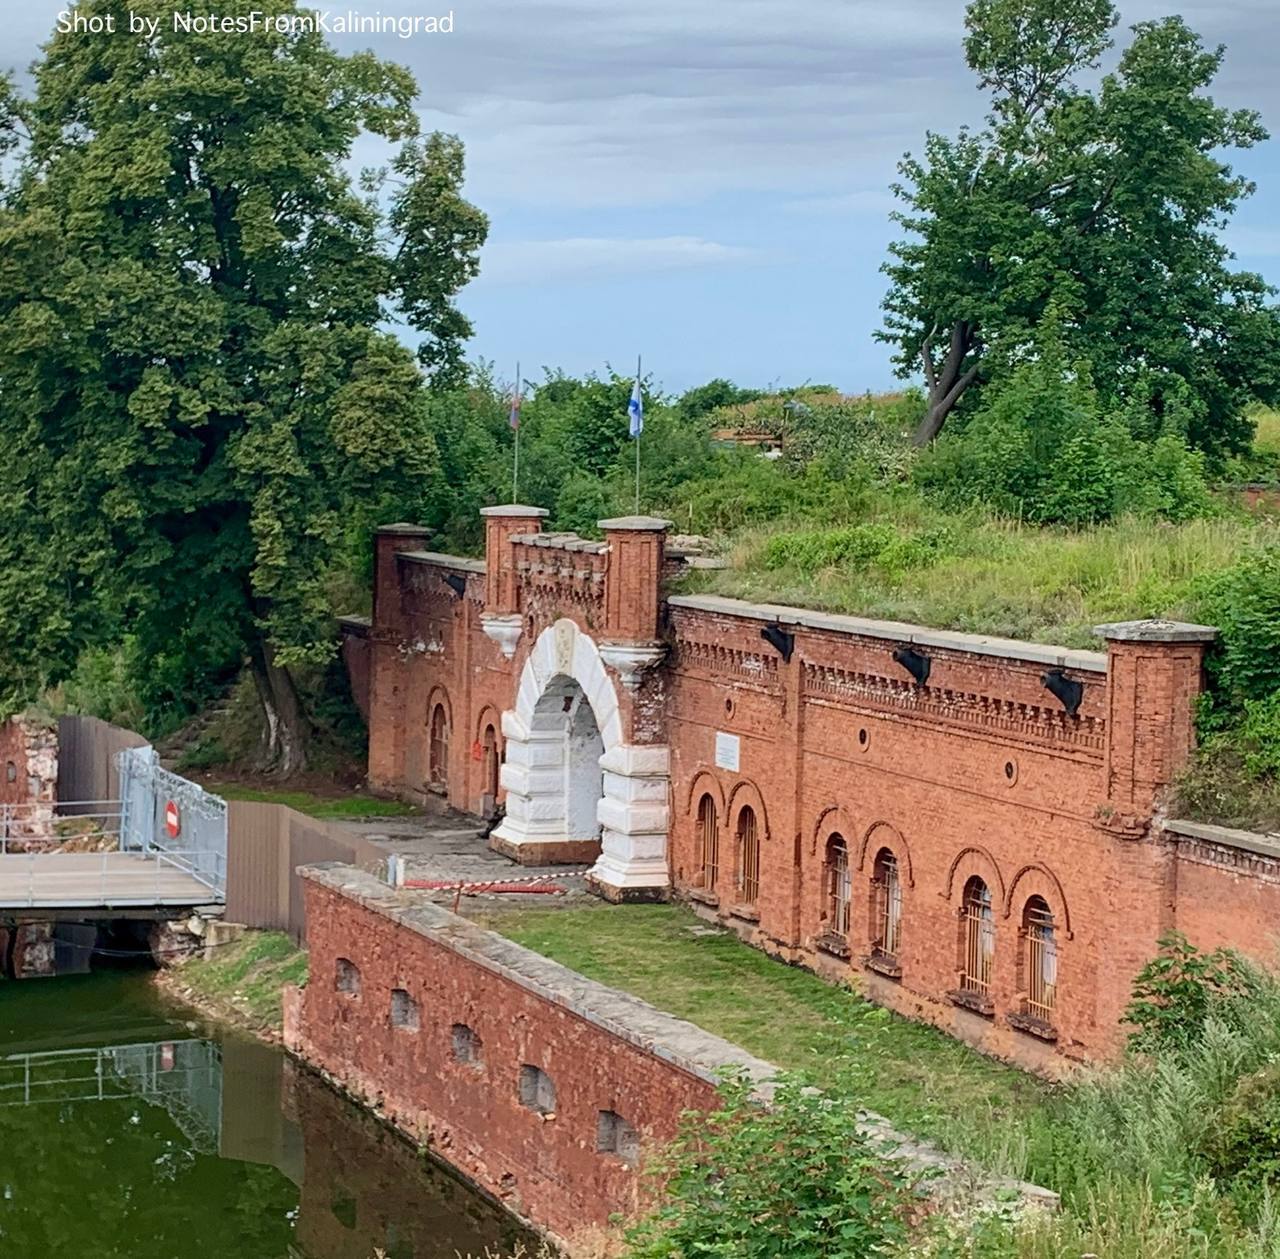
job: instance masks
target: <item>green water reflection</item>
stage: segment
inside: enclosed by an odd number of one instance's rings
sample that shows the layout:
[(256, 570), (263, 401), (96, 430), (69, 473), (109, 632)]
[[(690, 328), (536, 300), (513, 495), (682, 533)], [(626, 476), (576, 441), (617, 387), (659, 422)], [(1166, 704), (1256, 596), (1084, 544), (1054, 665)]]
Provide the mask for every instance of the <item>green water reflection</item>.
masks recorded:
[(390, 1259), (453, 1259), (490, 1249), (505, 1253), (521, 1238), (509, 1219), (274, 1050), (179, 1020), (141, 974), (104, 974), (46, 981), (0, 982), (0, 1258), (12, 1259), (372, 1259), (378, 1249)]

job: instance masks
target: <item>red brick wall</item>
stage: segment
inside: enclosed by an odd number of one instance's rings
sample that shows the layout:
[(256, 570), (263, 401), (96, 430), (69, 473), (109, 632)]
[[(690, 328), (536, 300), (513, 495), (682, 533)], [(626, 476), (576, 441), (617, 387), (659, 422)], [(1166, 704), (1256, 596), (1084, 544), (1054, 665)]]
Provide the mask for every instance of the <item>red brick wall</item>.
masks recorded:
[[(715, 1105), (714, 1085), (598, 1025), (569, 1007), (571, 1003), (477, 961), (455, 947), (456, 933), (433, 938), (312, 879), (306, 889), (311, 978), (300, 1000), (289, 998), (286, 1043), (416, 1141), (423, 1142), (519, 1215), (563, 1237), (635, 1206), (637, 1171), (620, 1158), (596, 1150), (598, 1112), (609, 1109), (625, 1118), (647, 1142), (665, 1142), (674, 1135), (681, 1110)], [(520, 1103), (519, 1074), (523, 1064), (541, 1067), (556, 1086), (555, 1117), (544, 1117)], [(468, 1025), (482, 1038), (482, 1063), (474, 1068), (453, 1060), (452, 1025)], [(392, 988), (406, 989), (418, 1004), (420, 1026), (416, 1032), (391, 1027), (390, 1006)], [(346, 958), (360, 970), (359, 995), (335, 990), (336, 959)], [(466, 928), (518, 954), (525, 952), (476, 928)]]
[(1171, 925), (1186, 935), (1198, 947), (1208, 951), (1222, 946), (1235, 949), (1265, 965), (1275, 966), (1280, 956), (1280, 856), (1170, 833), (1166, 837), (1175, 869), (1176, 889), (1175, 912)]

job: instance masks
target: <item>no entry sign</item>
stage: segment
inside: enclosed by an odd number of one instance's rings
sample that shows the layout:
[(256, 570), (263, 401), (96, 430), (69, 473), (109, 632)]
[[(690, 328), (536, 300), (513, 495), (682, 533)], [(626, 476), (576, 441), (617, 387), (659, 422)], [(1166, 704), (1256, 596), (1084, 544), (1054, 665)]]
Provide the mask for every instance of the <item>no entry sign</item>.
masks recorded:
[(181, 818), (179, 808), (175, 801), (170, 800), (166, 803), (164, 816), (165, 830), (170, 838), (177, 838), (181, 831)]

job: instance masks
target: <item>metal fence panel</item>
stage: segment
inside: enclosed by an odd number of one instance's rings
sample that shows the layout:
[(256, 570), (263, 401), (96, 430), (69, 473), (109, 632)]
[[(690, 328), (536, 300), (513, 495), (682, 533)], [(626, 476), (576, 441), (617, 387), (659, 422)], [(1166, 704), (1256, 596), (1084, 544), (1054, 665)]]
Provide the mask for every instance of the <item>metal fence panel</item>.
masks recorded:
[(117, 756), (121, 783), (121, 848), (126, 850), (143, 852), (192, 875), (220, 898), (225, 896), (227, 872), (227, 802), (186, 779), (163, 768), (153, 747), (128, 748)]
[(288, 926), (288, 835), (282, 824), (288, 811), (276, 805), (232, 800), (228, 807), (228, 868), (226, 914), (228, 920), (255, 928), (282, 930)]
[(74, 803), (114, 800), (119, 799), (119, 783), (116, 756), (125, 749), (146, 746), (146, 740), (134, 732), (90, 716), (66, 715), (58, 720), (58, 774), (57, 791), (59, 802), (71, 802), (60, 806), (60, 812), (66, 815), (88, 811), (93, 806)]

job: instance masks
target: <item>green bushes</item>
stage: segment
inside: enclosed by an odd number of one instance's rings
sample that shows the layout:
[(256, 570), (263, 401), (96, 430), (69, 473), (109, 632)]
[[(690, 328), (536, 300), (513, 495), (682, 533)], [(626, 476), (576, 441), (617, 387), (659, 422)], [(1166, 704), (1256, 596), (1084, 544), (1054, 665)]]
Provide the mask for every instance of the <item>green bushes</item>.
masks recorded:
[(871, 522), (834, 529), (791, 532), (775, 535), (765, 543), (761, 558), (765, 567), (771, 569), (791, 567), (802, 574), (809, 575), (836, 565), (849, 570), (874, 568), (888, 578), (931, 565), (948, 550), (954, 539), (946, 528), (929, 531), (903, 533), (889, 523)]
[(1160, 952), (1136, 977), (1124, 1020), (1135, 1028), (1130, 1039), (1131, 1048), (1139, 1052), (1162, 1053), (1184, 1052), (1203, 1038), (1206, 1020), (1224, 998), (1242, 995), (1252, 989), (1249, 973), (1234, 954), (1222, 949), (1206, 954), (1193, 947), (1184, 935), (1173, 931), (1159, 940)]
[(655, 1167), (662, 1202), (652, 1214), (628, 1232), (628, 1259), (862, 1259), (895, 1253), (907, 1237), (909, 1181), (896, 1164), (858, 1129), (859, 1105), (843, 1092), (819, 1092), (793, 1076), (782, 1079), (767, 1110), (753, 1102), (751, 1084), (741, 1076), (728, 1079), (721, 1087), (722, 1110), (684, 1116), (680, 1134)]
[(1130, 515), (1183, 521), (1212, 511), (1203, 454), (1191, 450), (1173, 425), (1157, 435), (1145, 433), (1147, 407), (1107, 411), (1093, 386), (1088, 364), (1067, 364), (1051, 328), (1045, 328), (1036, 357), (1013, 368), (1005, 380), (987, 387), (982, 407), (958, 432), (945, 435), (914, 467), (916, 484), (954, 506), (983, 502), (996, 512), (1038, 523), (1083, 526)]
[(1264, 829), (1280, 826), (1280, 546), (1265, 532), (1257, 545), (1247, 550), (1237, 563), (1217, 573), (1206, 575), (1198, 584), (1192, 617), (1220, 628), (1219, 638), (1208, 655), (1209, 691), (1202, 704), (1200, 719), (1202, 743), (1178, 784), (1172, 806), (1179, 813), (1190, 818)]

